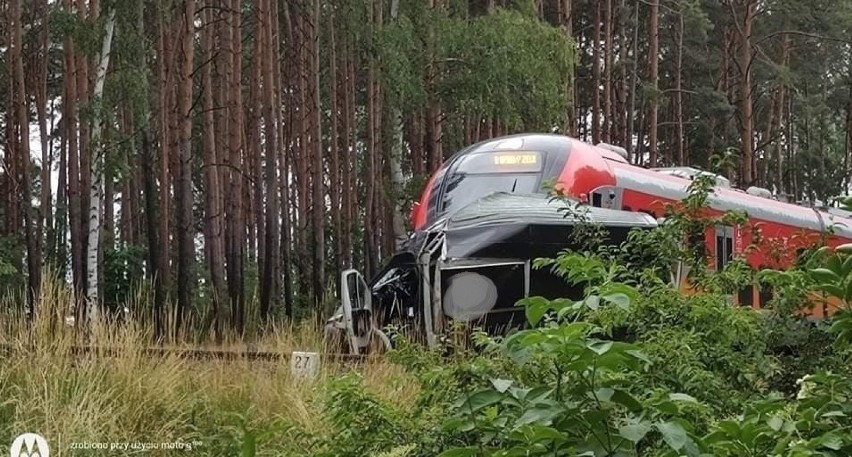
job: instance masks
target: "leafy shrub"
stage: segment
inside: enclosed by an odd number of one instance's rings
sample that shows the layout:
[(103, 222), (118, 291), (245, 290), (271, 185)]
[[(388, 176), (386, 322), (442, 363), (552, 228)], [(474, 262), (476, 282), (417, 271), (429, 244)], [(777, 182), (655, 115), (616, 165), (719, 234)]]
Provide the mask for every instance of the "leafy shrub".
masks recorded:
[(19, 294), (23, 292), (26, 282), (23, 262), (25, 249), (19, 238), (15, 236), (4, 236), (0, 238), (0, 295), (6, 296), (10, 294)]
[(143, 266), (146, 249), (141, 246), (121, 246), (116, 248), (104, 251), (104, 304), (110, 311), (115, 311), (130, 301), (139, 283), (133, 279), (142, 277)]
[(852, 456), (852, 382), (848, 377), (826, 371), (800, 379), (800, 392), (794, 403), (788, 404), (781, 398), (769, 398), (761, 400), (747, 406), (745, 414), (733, 420), (720, 421), (702, 440), (703, 450), (719, 457), (735, 457), (757, 455), (768, 455), (782, 457), (833, 456)]
[(588, 320), (602, 326), (608, 334), (620, 340), (642, 343), (645, 351), (654, 363), (655, 369), (646, 375), (649, 381), (662, 384), (671, 389), (688, 393), (705, 402), (727, 411), (739, 407), (741, 401), (753, 393), (765, 391), (778, 369), (776, 359), (767, 352), (766, 334), (762, 332), (762, 317), (751, 309), (731, 307), (720, 295), (708, 294), (687, 296), (668, 288), (660, 288), (645, 296), (638, 298), (627, 311), (614, 308), (605, 308), (589, 316)]
[(330, 387), (328, 402), (325, 406), (326, 415), (330, 426), (334, 431), (333, 439), (329, 442), (325, 455), (333, 456), (340, 455), (368, 455), (374, 452), (383, 452), (394, 448), (404, 441), (406, 434), (405, 425), (408, 419), (403, 412), (397, 410), (391, 405), (370, 394), (354, 375), (348, 375), (333, 381)]
[[(555, 259), (537, 261), (572, 283), (584, 285), (585, 297), (580, 300), (531, 298), (521, 301), (532, 328), (492, 342), (501, 351), (488, 366), (501, 372), (487, 386), (468, 389), (453, 406), (454, 416), (445, 423), (445, 430), (456, 433), (460, 443), (440, 456), (586, 455), (591, 456), (831, 456), (852, 455), (852, 397), (852, 381), (849, 376), (847, 332), (852, 331), (850, 315), (841, 313), (832, 324), (812, 324), (796, 316), (797, 305), (764, 312), (731, 306), (724, 294), (725, 288), (736, 287), (738, 270), (705, 274), (701, 279), (706, 292), (687, 296), (655, 280), (642, 280), (642, 275), (624, 275), (626, 268), (615, 258), (586, 253), (563, 252)], [(852, 260), (823, 260), (834, 269), (810, 266), (817, 288), (850, 304), (852, 297)], [(781, 284), (799, 299), (808, 293), (800, 289), (810, 282), (795, 270), (787, 276), (796, 280)], [(833, 350), (829, 330), (838, 335)]]
[[(632, 380), (648, 368), (650, 361), (637, 345), (599, 339), (600, 329), (587, 322), (571, 322), (571, 311), (578, 308), (574, 305), (588, 306), (588, 298), (576, 303), (566, 300), (551, 301), (537, 298), (525, 301), (529, 322), (536, 325), (543, 316), (555, 314), (555, 318), (546, 320), (544, 325), (515, 333), (499, 343), (505, 356), (516, 364), (509, 377), (492, 379), (489, 386), (466, 393), (454, 404), (455, 416), (445, 424), (447, 430), (464, 434), (464, 445), (444, 452), (441, 456), (578, 455), (602, 456), (619, 455), (639, 455), (639, 450), (665, 447), (677, 450), (696, 449), (690, 424), (680, 418), (680, 402), (696, 403), (692, 397), (659, 389), (646, 390), (636, 397)], [(619, 305), (627, 305), (619, 300), (603, 299)]]
[(390, 455), (404, 455), (408, 457), (433, 456), (446, 446), (451, 436), (440, 429), (441, 422), (445, 417), (446, 399), (441, 403), (427, 387), (421, 391), (432, 401), (425, 401), (422, 397), (413, 408), (407, 409), (382, 399), (365, 388), (357, 374), (351, 373), (329, 382), (326, 402), (322, 405), (323, 413), (329, 427), (329, 433), (318, 439), (307, 437), (313, 449), (310, 454), (318, 456), (369, 455), (385, 454)]

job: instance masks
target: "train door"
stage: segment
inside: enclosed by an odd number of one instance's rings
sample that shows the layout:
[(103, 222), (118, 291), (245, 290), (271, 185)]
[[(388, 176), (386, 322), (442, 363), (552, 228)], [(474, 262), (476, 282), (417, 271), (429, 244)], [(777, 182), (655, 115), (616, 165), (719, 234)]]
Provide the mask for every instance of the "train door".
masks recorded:
[(372, 298), (368, 286), (361, 273), (353, 269), (349, 269), (341, 272), (341, 295), (343, 322), (350, 352), (354, 354), (358, 354), (369, 346), (373, 323), (372, 308)]
[[(730, 226), (716, 226), (714, 239), (715, 253), (714, 257), (715, 261), (715, 268), (717, 272), (721, 272), (725, 267), (733, 261), (735, 252), (737, 248), (736, 233), (737, 228)], [(742, 306), (754, 306), (754, 284), (746, 284), (738, 290), (734, 290), (726, 291), (726, 296), (731, 303), (735, 303)]]
[(717, 226), (715, 230), (715, 261), (716, 271), (722, 271), (733, 259), (734, 237), (734, 228), (730, 226)]
[[(723, 271), (726, 266), (733, 260), (734, 238), (734, 228), (730, 226), (716, 226), (714, 236), (714, 256), (715, 270), (719, 272)], [(726, 292), (725, 296), (731, 304), (734, 302), (734, 295)]]

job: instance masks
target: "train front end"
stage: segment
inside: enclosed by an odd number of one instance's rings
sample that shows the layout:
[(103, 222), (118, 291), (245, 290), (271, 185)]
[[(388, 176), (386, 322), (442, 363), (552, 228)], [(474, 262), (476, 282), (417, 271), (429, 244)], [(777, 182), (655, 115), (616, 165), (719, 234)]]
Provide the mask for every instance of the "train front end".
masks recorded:
[[(341, 305), (336, 315), (328, 321), (326, 331), (353, 354), (389, 348), (391, 340), (383, 329), (393, 325), (410, 338), (432, 347), (438, 344), (444, 331), (455, 322), (464, 322), (496, 335), (525, 325), (524, 310), (515, 305), (520, 299), (530, 296), (577, 298), (582, 293), (548, 271), (531, 268), (535, 258), (555, 256), (569, 246), (570, 233), (580, 221), (573, 215), (563, 212), (567, 202), (552, 198), (552, 190), (585, 198), (615, 182), (606, 162), (608, 153), (567, 137), (555, 135), (517, 135), (478, 143), (456, 153), (432, 177), (412, 213), (414, 231), (405, 244), (369, 282), (356, 270), (345, 270), (341, 276)], [(618, 243), (635, 227), (653, 228), (657, 222), (648, 215), (594, 205), (585, 207), (583, 219), (607, 228), (611, 242)]]

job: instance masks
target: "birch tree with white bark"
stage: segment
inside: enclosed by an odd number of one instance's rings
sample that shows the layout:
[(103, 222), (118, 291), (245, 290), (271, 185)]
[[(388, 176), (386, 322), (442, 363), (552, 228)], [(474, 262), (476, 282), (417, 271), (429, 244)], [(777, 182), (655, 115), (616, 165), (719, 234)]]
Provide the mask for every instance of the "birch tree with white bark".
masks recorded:
[(103, 129), (102, 102), (107, 69), (109, 65), (112, 42), (115, 26), (115, 9), (111, 7), (106, 24), (105, 31), (98, 63), (94, 90), (92, 95), (93, 111), (93, 125), (91, 146), (92, 150), (90, 200), (88, 226), (87, 261), (87, 282), (86, 295), (87, 303), (86, 316), (90, 323), (99, 319), (99, 268), (98, 256), (100, 245), (102, 193), (105, 148), (101, 137)]

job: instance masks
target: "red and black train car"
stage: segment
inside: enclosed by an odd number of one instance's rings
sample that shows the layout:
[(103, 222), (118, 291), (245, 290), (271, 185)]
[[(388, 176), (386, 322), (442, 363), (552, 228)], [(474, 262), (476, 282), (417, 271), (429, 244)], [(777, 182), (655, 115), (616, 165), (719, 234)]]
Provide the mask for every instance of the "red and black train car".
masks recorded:
[[(655, 227), (667, 204), (675, 204), (686, 197), (692, 176), (705, 172), (692, 168), (647, 169), (628, 163), (623, 149), (608, 145), (595, 146), (570, 137), (548, 134), (521, 134), (483, 141), (457, 152), (435, 171), (411, 212), (413, 233), (405, 247), (369, 283), (354, 270), (343, 272), (343, 302), (339, 314), (329, 322), (329, 329), (345, 332), (352, 351), (362, 350), (384, 324), (394, 322), (421, 334), (429, 345), (434, 344), (448, 321), (457, 320), (506, 326), (518, 321), (517, 299), (532, 295), (570, 295), (576, 291), (560, 289), (555, 280), (529, 268), (532, 258), (553, 255), (566, 247), (567, 231), (579, 221), (564, 217), (548, 195), (551, 186), (576, 199), (587, 203), (591, 219), (608, 228), (613, 244), (623, 240), (630, 229)], [(829, 246), (852, 242), (852, 220), (849, 213), (829, 208), (821, 209), (780, 201), (763, 188), (735, 189), (723, 176), (716, 176), (716, 186), (709, 198), (708, 214), (717, 215), (730, 210), (743, 210), (748, 216), (748, 229), (735, 226), (712, 226), (703, 237), (712, 267), (722, 268), (737, 255), (743, 255), (752, 268), (786, 268), (795, 260), (797, 252), (819, 239)], [(734, 299), (742, 304), (760, 307), (763, 296), (757, 287), (741, 291)], [(763, 248), (745, 251), (754, 241), (754, 228), (759, 226)], [(815, 318), (831, 312), (830, 305), (815, 307)]]

